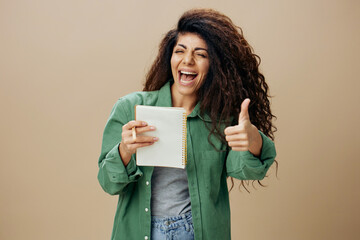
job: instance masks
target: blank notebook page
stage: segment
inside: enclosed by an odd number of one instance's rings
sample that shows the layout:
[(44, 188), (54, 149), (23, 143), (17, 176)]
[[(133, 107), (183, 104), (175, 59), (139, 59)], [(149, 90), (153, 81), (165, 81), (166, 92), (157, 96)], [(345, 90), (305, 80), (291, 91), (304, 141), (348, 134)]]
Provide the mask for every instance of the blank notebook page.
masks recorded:
[(160, 107), (137, 105), (135, 111), (137, 120), (145, 121), (150, 125), (155, 126), (156, 130), (140, 134), (159, 138), (159, 140), (150, 146), (138, 148), (136, 153), (137, 165), (142, 166), (159, 166), (168, 167), (185, 168), (186, 162), (186, 112), (184, 108), (166, 107)]

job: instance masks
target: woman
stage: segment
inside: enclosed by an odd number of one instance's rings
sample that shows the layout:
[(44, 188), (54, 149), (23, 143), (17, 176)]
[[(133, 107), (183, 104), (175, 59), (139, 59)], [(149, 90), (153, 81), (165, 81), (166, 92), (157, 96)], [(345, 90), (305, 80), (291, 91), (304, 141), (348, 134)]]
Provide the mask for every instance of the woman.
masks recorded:
[[(102, 150), (99, 160), (99, 170), (98, 179), (103, 189), (110, 194), (119, 196), (113, 231), (111, 239), (230, 239), (230, 213), (227, 177), (232, 177), (242, 180), (262, 180), (273, 162), (276, 154), (273, 142), (272, 116), (267, 93), (268, 87), (263, 76), (258, 69), (259, 62), (242, 34), (229, 18), (216, 11), (208, 9), (196, 9), (185, 12), (179, 21), (176, 28), (168, 32), (160, 44), (159, 53), (147, 76), (144, 91), (133, 93), (119, 99), (113, 109), (104, 131)], [(146, 122), (134, 120), (134, 108), (136, 104), (185, 108), (187, 113), (187, 165), (185, 170), (180, 169), (136, 166), (135, 155), (136, 149), (154, 144), (158, 139), (155, 133), (151, 136), (141, 136), (141, 133), (154, 131), (157, 126), (148, 126)], [(135, 126), (137, 135), (136, 140), (132, 136), (132, 130)]]

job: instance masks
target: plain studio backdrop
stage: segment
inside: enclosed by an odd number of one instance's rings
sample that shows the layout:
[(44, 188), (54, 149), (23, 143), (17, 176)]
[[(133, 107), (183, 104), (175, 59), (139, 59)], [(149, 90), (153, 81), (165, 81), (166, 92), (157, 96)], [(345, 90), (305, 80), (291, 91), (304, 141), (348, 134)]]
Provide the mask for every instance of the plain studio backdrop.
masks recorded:
[(360, 60), (360, 2), (354, 0), (304, 1), (268, 0), (249, 1), (219, 1), (169, 0), (165, 1), (75, 0), (68, 1), (52, 0), (0, 0), (0, 96), (1, 122), (0, 147), (0, 239), (9, 240), (22, 239), (45, 240), (87, 240), (110, 239), (118, 196), (107, 195), (97, 182), (98, 160), (103, 129), (112, 107), (118, 98), (131, 92), (141, 90), (145, 75), (157, 53), (159, 41), (168, 30), (174, 27), (179, 17), (184, 11), (194, 7), (207, 7), (216, 9), (228, 15), (244, 32), (245, 36), (262, 60), (261, 69), (269, 83), (273, 113), (279, 118), (274, 122), (278, 129), (275, 141), (278, 153), (279, 169), (277, 178), (273, 166), (263, 182), (267, 187), (250, 187), (251, 195), (237, 186), (230, 193), (232, 216), (232, 238), (245, 240), (360, 239), (359, 209), (360, 193), (359, 123), (360, 81), (358, 73)]

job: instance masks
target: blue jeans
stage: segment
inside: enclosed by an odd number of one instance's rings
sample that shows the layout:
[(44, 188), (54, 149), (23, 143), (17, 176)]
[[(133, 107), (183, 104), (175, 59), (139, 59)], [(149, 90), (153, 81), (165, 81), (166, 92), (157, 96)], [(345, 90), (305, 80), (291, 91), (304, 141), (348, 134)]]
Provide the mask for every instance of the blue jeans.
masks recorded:
[(178, 216), (168, 217), (160, 217), (152, 216), (151, 221), (151, 226), (152, 230), (151, 235), (151, 240), (194, 240), (194, 232), (192, 218), (191, 211), (187, 212)]

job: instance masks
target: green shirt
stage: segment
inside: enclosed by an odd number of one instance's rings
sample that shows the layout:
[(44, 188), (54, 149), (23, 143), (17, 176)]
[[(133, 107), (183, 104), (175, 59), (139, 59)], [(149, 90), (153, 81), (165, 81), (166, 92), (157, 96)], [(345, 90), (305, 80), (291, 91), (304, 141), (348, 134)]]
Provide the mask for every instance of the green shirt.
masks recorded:
[[(227, 185), (227, 177), (230, 176), (238, 179), (249, 180), (263, 179), (267, 171), (273, 162), (276, 155), (274, 144), (270, 139), (260, 132), (263, 142), (260, 158), (255, 157), (248, 151), (241, 152), (237, 151), (226, 151), (227, 146), (215, 137), (211, 136), (212, 143), (218, 148), (225, 151), (216, 151), (208, 141), (209, 129), (204, 125), (212, 122), (208, 115), (200, 116), (199, 104), (198, 103), (187, 119), (187, 164), (186, 169), (188, 177), (188, 184), (191, 202), (195, 239), (230, 239), (230, 214), (229, 197)], [(112, 195), (119, 195), (112, 235), (112, 240), (127, 240), (150, 239), (151, 233), (151, 178), (154, 167), (136, 166), (135, 153), (126, 168), (123, 164), (119, 154), (118, 148), (121, 141), (122, 126), (128, 122), (134, 119), (134, 105), (141, 105), (172, 107), (170, 85), (168, 81), (159, 91), (133, 93), (119, 99), (113, 108), (104, 130), (101, 154), (99, 158), (99, 167), (98, 180), (104, 191)]]

